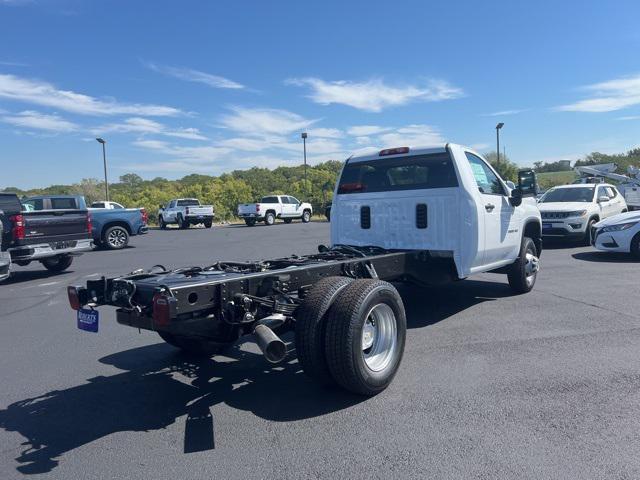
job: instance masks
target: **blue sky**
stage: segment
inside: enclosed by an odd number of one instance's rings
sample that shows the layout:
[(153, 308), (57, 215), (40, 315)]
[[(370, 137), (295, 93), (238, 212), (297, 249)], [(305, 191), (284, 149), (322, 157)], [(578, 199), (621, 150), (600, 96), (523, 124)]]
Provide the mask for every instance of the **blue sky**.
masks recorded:
[(302, 158), (300, 131), (309, 131), (308, 151), (310, 163), (340, 158), (362, 148), (453, 141), (486, 151), (494, 147), (496, 122), (506, 122), (501, 137), (509, 157), (523, 166), (538, 160), (574, 159), (590, 151), (619, 152), (640, 145), (640, 3), (636, 1), (503, 2), (347, 1), (160, 1), (0, 0), (0, 186), (35, 187), (102, 177), (101, 152), (95, 136), (106, 138), (111, 179), (131, 171), (146, 177), (178, 178), (190, 173), (217, 174), (237, 168), (301, 164)]

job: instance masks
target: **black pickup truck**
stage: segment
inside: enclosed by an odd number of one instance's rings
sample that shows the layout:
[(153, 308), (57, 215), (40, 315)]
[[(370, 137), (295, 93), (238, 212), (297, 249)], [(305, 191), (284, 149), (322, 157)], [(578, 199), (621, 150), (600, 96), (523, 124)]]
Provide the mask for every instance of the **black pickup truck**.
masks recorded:
[(6, 258), (8, 253), (12, 264), (25, 266), (34, 261), (38, 261), (47, 269), (53, 272), (61, 272), (68, 268), (73, 261), (73, 257), (91, 249), (92, 245), (91, 232), (91, 218), (88, 210), (66, 209), (63, 205), (55, 206), (51, 209), (38, 211), (23, 211), (23, 206), (15, 193), (0, 193), (0, 220), (2, 224), (1, 245), (0, 250), (5, 253), (0, 258), (0, 280), (2, 280), (2, 258)]

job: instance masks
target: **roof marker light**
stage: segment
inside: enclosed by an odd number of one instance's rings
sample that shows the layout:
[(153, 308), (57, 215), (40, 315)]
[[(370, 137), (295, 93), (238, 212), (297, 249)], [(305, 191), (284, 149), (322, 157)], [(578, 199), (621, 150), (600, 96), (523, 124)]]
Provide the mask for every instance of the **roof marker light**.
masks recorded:
[(379, 156), (383, 156), (400, 154), (404, 154), (409, 153), (409, 147), (395, 147), (397, 148), (384, 149), (379, 152)]

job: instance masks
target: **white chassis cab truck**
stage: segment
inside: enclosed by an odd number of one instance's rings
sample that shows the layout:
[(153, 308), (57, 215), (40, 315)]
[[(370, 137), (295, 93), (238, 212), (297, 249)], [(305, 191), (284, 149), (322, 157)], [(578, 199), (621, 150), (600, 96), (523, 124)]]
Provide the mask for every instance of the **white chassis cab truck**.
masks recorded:
[(201, 205), (199, 199), (190, 198), (172, 199), (166, 206), (160, 204), (158, 215), (158, 221), (161, 229), (166, 229), (167, 224), (177, 224), (180, 229), (187, 229), (191, 225), (202, 224), (207, 228), (211, 228), (214, 216), (214, 209), (212, 205)]
[[(533, 171), (520, 171), (518, 185), (511, 190), (480, 154), (462, 146), (449, 144), (426, 148), (394, 148), (347, 159), (335, 189), (331, 219), (331, 246), (318, 246), (318, 253), (257, 261), (215, 261), (209, 265), (168, 270), (158, 266), (117, 277), (88, 280), (85, 286), (68, 286), (69, 303), (85, 323), (87, 318), (98, 320), (98, 305), (116, 305), (116, 320), (123, 325), (157, 332), (166, 342), (189, 353), (210, 356), (235, 343), (240, 337), (252, 335), (268, 362), (280, 362), (294, 351), (305, 373), (323, 383), (335, 383), (348, 390), (363, 395), (374, 395), (387, 388), (396, 374), (403, 356), (407, 324), (403, 301), (392, 282), (409, 282), (423, 286), (458, 280), (483, 271), (506, 274), (514, 294), (528, 293), (535, 285), (541, 249), (541, 221), (534, 197), (537, 188)], [(279, 336), (291, 330), (295, 334), (295, 349), (288, 349)]]
[(269, 195), (264, 197), (257, 203), (247, 203), (238, 205), (238, 216), (244, 219), (247, 226), (254, 226), (257, 221), (264, 221), (265, 225), (269, 226), (274, 224), (277, 218), (283, 219), (286, 224), (291, 223), (293, 219), (301, 219), (303, 223), (308, 223), (312, 215), (312, 208), (311, 204), (300, 201), (293, 196), (283, 195)]

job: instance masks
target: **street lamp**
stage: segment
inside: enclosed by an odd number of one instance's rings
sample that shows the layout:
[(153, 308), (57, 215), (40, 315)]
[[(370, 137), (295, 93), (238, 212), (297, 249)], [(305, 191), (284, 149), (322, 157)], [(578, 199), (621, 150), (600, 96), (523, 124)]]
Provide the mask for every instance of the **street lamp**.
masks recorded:
[(304, 163), (304, 190), (305, 196), (307, 196), (308, 198), (307, 187), (307, 170), (306, 149), (306, 140), (308, 135), (305, 131), (300, 135), (303, 140)]
[(106, 141), (99, 137), (95, 139), (102, 145), (103, 155), (104, 172), (105, 182), (105, 199), (108, 203), (109, 199), (108, 181), (107, 174), (106, 150), (105, 146), (106, 142)]
[(501, 122), (496, 125), (496, 130), (497, 150), (497, 161), (496, 166), (499, 166), (500, 160), (500, 144), (499, 133), (500, 129), (505, 125), (503, 124), (505, 123)]

